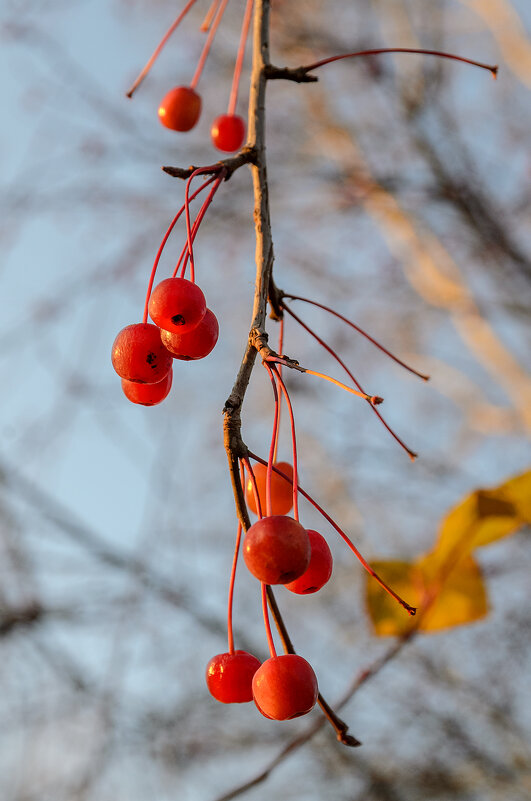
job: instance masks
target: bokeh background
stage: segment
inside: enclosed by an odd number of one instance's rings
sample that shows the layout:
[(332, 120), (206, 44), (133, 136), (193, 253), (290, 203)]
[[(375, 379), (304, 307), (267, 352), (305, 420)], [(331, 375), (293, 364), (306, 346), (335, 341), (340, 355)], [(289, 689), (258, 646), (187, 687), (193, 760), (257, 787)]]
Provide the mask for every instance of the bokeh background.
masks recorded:
[[(150, 267), (164, 231), (183, 200), (184, 185), (160, 171), (161, 165), (206, 164), (218, 158), (209, 141), (209, 122), (226, 108), (244, 2), (231, 0), (199, 87), (204, 103), (201, 122), (189, 135), (176, 135), (158, 125), (156, 107), (169, 87), (190, 81), (204, 38), (198, 29), (209, 3), (200, 0), (132, 102), (124, 93), (179, 9), (173, 4), (141, 0), (3, 0), (0, 17), (3, 122), (0, 132), (1, 253), (0, 596), (0, 796), (4, 801), (213, 800), (258, 774), (320, 714), (279, 725), (260, 716), (254, 706), (222, 707), (207, 694), (203, 669), (212, 655), (226, 649), (225, 608), (236, 521), (222, 440), (221, 413), (244, 350), (252, 309), (254, 244), (250, 172), (243, 168), (221, 187), (196, 239), (197, 278), (222, 326), (218, 346), (204, 362), (176, 364), (172, 394), (159, 408), (134, 407), (125, 399), (109, 359), (116, 331), (140, 319)], [(369, 391), (385, 396), (385, 417), (420, 457), (413, 465), (363, 402), (309, 376), (288, 375), (299, 437), (301, 480), (370, 558), (413, 558), (433, 545), (439, 521), (469, 490), (495, 485), (529, 466), (531, 417), (530, 337), (531, 265), (529, 232), (531, 11), (526, 0), (297, 1), (272, 3), (272, 61), (296, 66), (331, 54), (388, 45), (444, 49), (500, 65), (499, 80), (465, 65), (414, 56), (385, 56), (327, 66), (314, 86), (276, 82), (268, 87), (268, 160), (278, 286), (329, 304), (432, 377), (427, 385), (406, 373), (335, 319), (299, 304), (295, 310), (334, 346)], [(438, 799), (522, 801), (529, 796), (529, 552), (525, 531), (482, 550), (479, 556), (492, 604), (489, 616), (477, 624), (415, 639), (359, 689), (342, 712), (364, 747), (346, 750), (327, 727), (283, 761), (247, 797), (388, 801)], [(362, 569), (328, 527), (304, 504), (303, 521), (326, 535), (336, 559), (333, 580), (315, 597), (277, 596), (297, 648), (315, 666), (323, 693), (331, 702), (393, 645), (374, 636), (366, 613)], [(235, 608), (237, 645), (267, 657), (257, 584), (242, 568), (238, 574)], [(274, 408), (267, 378), (258, 365), (244, 406), (243, 437), (252, 450), (266, 456)], [(284, 350), (303, 364), (342, 377), (320, 347), (288, 319)], [(185, 240), (182, 226), (171, 236), (160, 269), (167, 276)], [(251, 48), (247, 50), (238, 111), (245, 113)], [(289, 459), (289, 439), (283, 426), (279, 457)]]

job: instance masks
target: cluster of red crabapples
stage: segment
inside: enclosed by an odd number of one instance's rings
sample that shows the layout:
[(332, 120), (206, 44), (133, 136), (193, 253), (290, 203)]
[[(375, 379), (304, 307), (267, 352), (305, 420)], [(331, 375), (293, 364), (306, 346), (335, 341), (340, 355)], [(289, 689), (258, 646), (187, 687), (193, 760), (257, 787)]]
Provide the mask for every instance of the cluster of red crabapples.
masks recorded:
[[(255, 464), (252, 478), (246, 484), (246, 502), (250, 509), (260, 515), (260, 519), (248, 529), (243, 542), (243, 557), (249, 572), (262, 583), (264, 615), (271, 656), (262, 663), (254, 656), (246, 651), (234, 650), (214, 656), (206, 667), (206, 681), (210, 693), (221, 703), (240, 703), (254, 701), (258, 709), (265, 717), (280, 721), (298, 717), (311, 711), (318, 699), (318, 682), (312, 667), (302, 656), (292, 653), (276, 655), (267, 614), (266, 601), (266, 586), (281, 584), (295, 594), (309, 594), (318, 591), (330, 578), (332, 570), (332, 555), (324, 538), (316, 531), (308, 530), (287, 514), (292, 508), (292, 468), (288, 463), (280, 462), (274, 465), (286, 478), (275, 472), (271, 477), (269, 515), (261, 518), (260, 510), (266, 499), (267, 466)], [(232, 630), (229, 622), (229, 641), (232, 646)]]
[[(300, 716), (312, 710), (318, 698), (317, 680), (310, 663), (295, 653), (276, 654), (267, 611), (268, 586), (281, 584), (296, 595), (317, 592), (329, 580), (332, 569), (332, 557), (327, 543), (318, 532), (305, 529), (298, 520), (296, 497), (298, 488), (337, 531), (373, 578), (412, 616), (416, 611), (381, 580), (347, 536), (323, 509), (298, 486), (294, 426), (287, 390), (278, 373), (269, 369), (271, 379), (281, 387), (290, 411), (293, 441), (293, 466), (270, 457), (269, 464), (244, 464), (250, 475), (245, 490), (247, 505), (260, 519), (247, 530), (243, 544), (243, 556), (248, 569), (261, 583), (265, 625), (271, 657), (262, 663), (252, 654), (234, 649), (231, 614), (232, 596), (241, 532), (239, 527), (229, 595), (229, 651), (212, 658), (207, 666), (206, 679), (211, 694), (222, 703), (239, 703), (253, 700), (261, 713), (271, 719), (284, 720)], [(187, 243), (173, 276), (157, 285), (149, 300), (149, 312), (154, 324), (147, 323), (147, 300), (143, 323), (128, 326), (119, 333), (113, 346), (112, 358), (115, 369), (121, 377), (124, 392), (132, 402), (150, 405), (161, 402), (171, 389), (173, 359), (199, 359), (207, 355), (215, 345), (218, 334), (217, 319), (207, 307), (202, 293), (194, 282), (192, 243), (203, 216), (225, 174), (224, 170), (206, 181), (192, 197), (187, 196), (189, 185), (195, 175), (213, 171), (205, 168), (196, 170), (189, 180), (184, 207), (176, 216), (163, 240), (154, 264), (148, 298), (162, 248), (182, 211), (187, 211)], [(228, 0), (214, 0), (201, 29), (209, 33), (190, 84), (173, 87), (162, 99), (158, 111), (160, 122), (169, 129), (185, 133), (195, 127), (200, 117), (202, 102), (196, 88)], [(235, 152), (242, 147), (246, 133), (244, 120), (235, 113), (241, 72), (254, 0), (246, 0), (240, 40), (227, 112), (214, 119), (210, 132), (214, 146), (223, 152)], [(306, 368), (302, 372), (324, 378), (365, 399), (393, 437), (413, 460), (415, 455), (390, 428), (376, 408), (383, 399), (368, 395), (335, 351), (292, 311), (285, 299), (304, 301), (332, 313), (367, 338), (378, 348), (404, 367), (425, 380), (426, 376), (407, 366), (351, 321), (320, 303), (292, 295), (283, 295), (282, 308), (327, 350), (347, 374), (356, 389)], [(496, 77), (497, 68), (454, 55), (437, 51), (403, 48), (380, 48), (332, 56), (301, 68), (304, 74), (335, 61), (386, 52), (422, 53), (469, 63), (490, 71)], [(147, 74), (166, 42), (197, 0), (188, 0), (127, 94), (131, 96)], [(211, 183), (215, 183), (192, 227), (189, 216), (189, 202)], [(191, 265), (191, 282), (184, 278), (188, 257)], [(176, 277), (177, 268), (184, 257), (181, 275)], [(272, 362), (285, 363), (282, 358), (271, 358)], [(294, 517), (289, 516), (293, 497)]]
[[(201, 31), (209, 31), (195, 72), (189, 85), (176, 86), (165, 95), (158, 108), (158, 114), (160, 121), (165, 127), (178, 132), (186, 132), (195, 127), (201, 114), (202, 100), (196, 89), (199, 80), (214, 38), (224, 13), (228, 0), (218, 0), (211, 9), (201, 27)], [(243, 118), (235, 113), (240, 79), (252, 12), (253, 0), (247, 0), (243, 20), (227, 113), (216, 117), (210, 129), (212, 142), (216, 148), (224, 152), (234, 152), (240, 149), (245, 139), (246, 127)], [(157, 57), (169, 38), (197, 0), (190, 0), (167, 31), (151, 57), (127, 94), (130, 98), (151, 68)]]
[(203, 291), (194, 283), (185, 278), (171, 277), (160, 282), (151, 293), (148, 309), (153, 323), (143, 322), (127, 326), (118, 333), (112, 347), (112, 365), (122, 380), (122, 389), (127, 398), (134, 403), (149, 406), (156, 405), (167, 397), (172, 386), (173, 360), (194, 360), (203, 358), (211, 352), (216, 343), (219, 331), (217, 319), (212, 311), (207, 308)]
[[(180, 86), (170, 90), (162, 100), (158, 110), (159, 119), (164, 126), (175, 131), (184, 132), (191, 130), (196, 124), (199, 118), (201, 110), (201, 98), (192, 87)], [(215, 119), (211, 127), (211, 136), (214, 146), (221, 151), (232, 152), (239, 150), (244, 141), (246, 132), (245, 123), (241, 116), (227, 113), (219, 116)]]

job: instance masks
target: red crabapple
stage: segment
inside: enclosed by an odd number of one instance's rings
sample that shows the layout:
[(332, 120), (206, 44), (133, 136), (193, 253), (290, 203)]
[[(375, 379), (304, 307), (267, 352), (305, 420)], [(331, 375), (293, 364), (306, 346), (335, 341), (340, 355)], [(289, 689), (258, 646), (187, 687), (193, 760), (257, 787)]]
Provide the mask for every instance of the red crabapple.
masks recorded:
[(181, 360), (195, 360), (204, 358), (212, 351), (217, 341), (219, 333), (219, 327), (217, 319), (211, 310), (207, 309), (203, 319), (192, 329), (181, 334), (168, 331), (161, 329), (160, 333), (163, 344), (174, 357)]
[[(271, 510), (273, 515), (285, 515), (291, 510), (293, 503), (293, 491), (291, 482), (293, 475), (293, 470), (291, 464), (284, 462), (278, 462), (273, 465), (283, 472), (288, 477), (289, 482), (274, 472), (272, 472), (271, 481)], [(259, 463), (253, 466), (253, 471), (257, 487), (262, 513), (266, 512), (266, 487), (267, 467)], [(251, 511), (257, 514), (257, 508), (253, 490), (252, 479), (248, 478), (246, 489), (246, 502)]]
[(243, 143), (245, 136), (245, 122), (240, 116), (232, 114), (224, 114), (217, 117), (214, 121), (211, 128), (211, 136), (214, 146), (218, 149), (225, 152), (233, 152), (240, 149)]
[(261, 663), (254, 655), (242, 650), (237, 650), (233, 653), (225, 653), (214, 656), (209, 662), (206, 669), (206, 680), (209, 691), (214, 698), (223, 703), (243, 703), (253, 700), (252, 685), (252, 680)]
[(294, 580), (303, 574), (307, 568), (310, 560), (310, 541), (305, 528), (291, 517), (275, 515), (263, 518), (252, 525), (246, 533), (243, 544), (243, 554), (246, 565), (252, 574), (259, 580), (267, 584), (285, 584)]
[(182, 132), (192, 129), (196, 124), (199, 118), (201, 110), (201, 97), (191, 87), (179, 86), (172, 89), (166, 94), (162, 100), (158, 110), (159, 119), (164, 126), (170, 129)]
[(172, 366), (172, 357), (161, 342), (159, 328), (149, 323), (138, 323), (127, 326), (118, 333), (112, 347), (112, 365), (120, 377), (128, 381), (149, 384), (160, 382), (165, 378)]
[(173, 371), (171, 368), (165, 378), (158, 382), (149, 384), (129, 381), (125, 379), (121, 380), (122, 389), (127, 398), (134, 403), (146, 406), (151, 406), (159, 404), (168, 396), (172, 383)]
[(312, 530), (307, 530), (311, 548), (311, 554), (309, 566), (303, 574), (297, 579), (285, 585), (287, 589), (297, 594), (309, 594), (318, 591), (329, 579), (331, 575), (333, 562), (331, 551), (324, 537), (316, 531)]
[(272, 657), (264, 662), (254, 675), (252, 686), (254, 701), (260, 712), (266, 717), (276, 720), (288, 720), (308, 713), (315, 705), (318, 695), (318, 688), (317, 679), (311, 665), (301, 656), (294, 654), (284, 654), (284, 655)]
[(148, 306), (150, 316), (157, 326), (167, 331), (181, 334), (194, 328), (203, 318), (206, 312), (206, 301), (203, 293), (197, 285), (188, 279), (175, 277), (166, 279), (159, 283), (152, 291)]

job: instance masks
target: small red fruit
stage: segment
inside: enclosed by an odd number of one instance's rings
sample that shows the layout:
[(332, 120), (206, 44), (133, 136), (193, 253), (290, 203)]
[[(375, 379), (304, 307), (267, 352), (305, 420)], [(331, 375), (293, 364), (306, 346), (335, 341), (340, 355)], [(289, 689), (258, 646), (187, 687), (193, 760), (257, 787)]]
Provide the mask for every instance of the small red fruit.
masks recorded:
[(159, 283), (154, 289), (151, 295), (148, 308), (150, 316), (157, 326), (167, 331), (181, 334), (192, 329), (200, 323), (206, 312), (206, 302), (203, 292), (196, 284), (184, 278), (167, 278)]
[(166, 377), (172, 365), (172, 357), (161, 342), (159, 329), (154, 325), (147, 323), (140, 323), (130, 325), (121, 330), (116, 337), (112, 347), (112, 365), (120, 377), (128, 381), (149, 384), (160, 382)]
[(297, 579), (285, 585), (287, 589), (297, 594), (309, 594), (318, 591), (329, 579), (331, 575), (333, 561), (330, 549), (326, 541), (322, 535), (316, 531), (312, 530), (306, 530), (310, 541), (311, 551), (310, 563), (306, 571)]
[(252, 682), (253, 697), (256, 705), (261, 713), (266, 717), (276, 720), (288, 720), (308, 713), (315, 705), (318, 695), (318, 688), (317, 679), (311, 665), (301, 656), (294, 654), (285, 654), (267, 659), (256, 672)]
[(201, 110), (201, 97), (191, 87), (181, 86), (172, 89), (165, 95), (159, 107), (158, 111), (159, 119), (164, 126), (170, 129), (182, 132), (192, 129), (196, 124), (199, 118)]
[(225, 152), (233, 152), (240, 149), (244, 141), (246, 130), (244, 121), (240, 116), (232, 114), (225, 114), (217, 117), (214, 121), (211, 128), (211, 136), (214, 146), (218, 149)]
[(166, 377), (159, 382), (150, 384), (129, 381), (122, 378), (122, 389), (127, 398), (134, 403), (146, 406), (151, 406), (156, 405), (163, 401), (168, 395), (172, 384), (173, 371), (171, 368)]
[(243, 554), (246, 565), (252, 574), (259, 580), (267, 584), (285, 584), (294, 580), (303, 574), (308, 567), (311, 551), (309, 538), (306, 529), (291, 517), (277, 515), (262, 518), (250, 527), (245, 536), (243, 546)]
[[(289, 482), (274, 472), (272, 472), (271, 483), (271, 510), (273, 515), (285, 515), (291, 510), (293, 503), (293, 491), (291, 482), (293, 477), (293, 470), (291, 464), (284, 462), (278, 462), (273, 465), (282, 471), (288, 478)], [(257, 462), (253, 467), (253, 472), (255, 477), (262, 513), (265, 514), (266, 510), (266, 489), (267, 467)], [(246, 487), (246, 502), (251, 511), (257, 514), (257, 508), (254, 495), (252, 482), (249, 477)]]
[(211, 659), (206, 668), (206, 680), (209, 691), (214, 698), (223, 703), (243, 703), (253, 700), (252, 683), (253, 677), (261, 664), (255, 656), (243, 650), (236, 650), (233, 654), (227, 653), (218, 654)]
[(162, 342), (173, 357), (182, 360), (195, 360), (204, 358), (212, 351), (217, 341), (219, 333), (219, 327), (217, 319), (211, 310), (207, 309), (203, 319), (193, 329), (182, 334), (161, 329), (160, 333)]

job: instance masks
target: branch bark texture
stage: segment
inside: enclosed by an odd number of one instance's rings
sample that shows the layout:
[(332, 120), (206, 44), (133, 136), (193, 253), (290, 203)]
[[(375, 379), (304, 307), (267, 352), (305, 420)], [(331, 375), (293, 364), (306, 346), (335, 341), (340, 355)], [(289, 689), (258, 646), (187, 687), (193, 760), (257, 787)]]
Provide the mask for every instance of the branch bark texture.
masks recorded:
[(254, 8), (253, 37), (253, 59), (249, 101), (249, 120), (247, 148), (255, 154), (251, 166), (254, 195), (254, 219), (256, 238), (255, 258), (256, 262), (256, 274), (252, 318), (249, 337), (237, 377), (224, 409), (224, 440), (227, 453), (238, 515), (246, 532), (250, 524), (244, 501), (239, 475), (238, 459), (247, 454), (241, 435), (241, 410), (245, 394), (258, 351), (255, 345), (256, 336), (266, 338), (265, 326), (268, 292), (274, 258), (270, 219), (265, 152), (265, 117), (266, 71), (269, 64), (269, 0), (256, 0)]
[[(253, 47), (253, 61), (250, 90), (248, 140), (245, 149), (254, 156), (250, 166), (252, 172), (254, 196), (254, 220), (256, 239), (255, 257), (256, 265), (255, 288), (251, 326), (245, 353), (233, 388), (224, 408), (224, 442), (227, 455), (238, 517), (245, 532), (251, 525), (245, 501), (239, 466), (240, 459), (249, 454), (241, 436), (241, 409), (257, 355), (268, 351), (265, 325), (269, 297), (275, 317), (282, 313), (273, 279), (273, 269), (274, 255), (270, 216), (266, 159), (265, 128), (265, 101), (267, 81), (271, 70), (269, 55), (269, 22), (270, 0), (256, 0), (254, 8)], [(335, 730), (338, 740), (347, 746), (360, 746), (359, 740), (348, 733), (348, 726), (334, 712), (320, 693), (318, 702), (326, 718)], [(295, 653), (271, 587), (267, 587), (268, 603), (286, 653)]]

